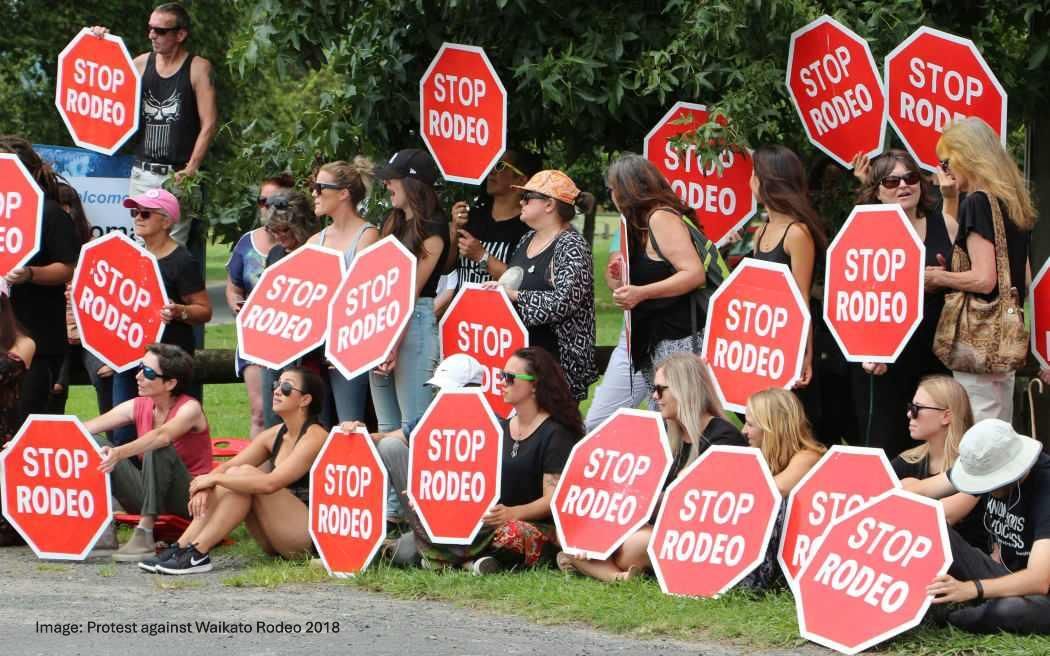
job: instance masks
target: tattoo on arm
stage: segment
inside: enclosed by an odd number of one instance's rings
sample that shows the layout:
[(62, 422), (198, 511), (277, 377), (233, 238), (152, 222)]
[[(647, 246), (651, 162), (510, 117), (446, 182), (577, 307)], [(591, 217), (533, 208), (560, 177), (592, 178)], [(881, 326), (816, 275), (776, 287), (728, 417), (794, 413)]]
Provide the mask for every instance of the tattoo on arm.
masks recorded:
[(542, 485), (545, 492), (548, 490), (553, 490), (557, 485), (560, 479), (560, 474), (556, 473), (547, 473), (543, 475)]

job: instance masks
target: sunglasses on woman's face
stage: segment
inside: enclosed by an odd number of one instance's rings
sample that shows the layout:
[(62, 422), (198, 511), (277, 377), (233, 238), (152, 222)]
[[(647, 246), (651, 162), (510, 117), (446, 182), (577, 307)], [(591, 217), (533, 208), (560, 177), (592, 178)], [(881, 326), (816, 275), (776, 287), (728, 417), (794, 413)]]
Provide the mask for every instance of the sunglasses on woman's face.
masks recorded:
[(162, 213), (156, 210), (151, 210), (135, 208), (131, 208), (129, 211), (131, 218), (137, 218), (141, 217), (144, 220), (148, 220), (155, 215), (159, 217), (165, 216)]
[(943, 159), (939, 162), (941, 170), (947, 173), (950, 171), (950, 163), (949, 159)]
[(903, 176), (890, 175), (882, 179), (881, 184), (884, 188), (891, 189), (897, 188), (902, 182), (907, 185), (912, 186), (918, 184), (921, 179), (921, 175), (917, 172), (911, 172)]
[(662, 400), (663, 394), (670, 388), (665, 385), (657, 385), (653, 384), (653, 390), (658, 400)]
[(324, 190), (329, 189), (337, 190), (346, 188), (342, 185), (333, 183), (319, 182), (314, 182), (309, 187), (311, 192), (316, 195), (320, 195)]
[(141, 365), (141, 372), (146, 380), (152, 381), (158, 378), (165, 380), (170, 379), (170, 378), (146, 365)]
[(923, 410), (945, 411), (947, 408), (942, 408), (922, 405), (914, 403), (909, 403), (907, 406), (907, 413), (910, 419), (918, 419), (919, 413)]
[(519, 176), (526, 177), (524, 173), (518, 168), (512, 164), (504, 160), (502, 160), (494, 167), (493, 172), (496, 173), (501, 173), (506, 170), (510, 170)]
[(274, 381), (274, 390), (279, 391), (284, 396), (290, 396), (295, 391), (305, 395), (303, 390), (295, 387), (290, 381), (286, 380), (284, 381)]
[(518, 379), (531, 382), (536, 381), (536, 377), (529, 374), (508, 372), (506, 371), (500, 371), (499, 374), (500, 379), (506, 384), (512, 384)]

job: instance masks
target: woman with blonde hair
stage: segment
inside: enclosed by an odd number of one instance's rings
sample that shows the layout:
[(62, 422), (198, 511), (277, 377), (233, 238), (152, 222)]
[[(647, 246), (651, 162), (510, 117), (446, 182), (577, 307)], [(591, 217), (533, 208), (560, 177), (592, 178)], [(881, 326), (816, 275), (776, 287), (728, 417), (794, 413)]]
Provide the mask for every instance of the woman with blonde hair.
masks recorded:
[(750, 446), (761, 449), (779, 491), (785, 498), (798, 482), (821, 457), (826, 449), (813, 436), (811, 425), (797, 396), (785, 389), (773, 388), (753, 394), (748, 400), (746, 408), (746, 419), (743, 430)]
[[(1022, 305), (1026, 296), (1026, 283), (1029, 267), (1030, 236), (1036, 220), (1036, 213), (1025, 182), (1017, 166), (991, 127), (978, 118), (972, 117), (954, 123), (944, 131), (937, 145), (937, 153), (943, 170), (955, 178), (960, 191), (968, 193), (959, 206), (956, 248), (970, 260), (969, 270), (951, 271), (941, 267), (927, 267), (925, 277), (927, 289), (944, 288), (968, 293), (967, 300), (979, 300), (989, 304), (1009, 302), (1000, 298), (997, 260), (1005, 255), (1007, 291)], [(975, 372), (986, 368), (975, 362), (972, 366), (953, 358), (946, 363), (969, 394), (976, 420), (993, 417), (1012, 422), (1014, 371)], [(942, 329), (952, 329), (956, 318), (946, 310), (938, 327), (938, 340), (942, 339)], [(997, 254), (996, 237), (998, 232), (1006, 252)], [(1003, 224), (1002, 232), (995, 228), (998, 222)], [(1020, 349), (1026, 344), (1015, 344)]]
[[(665, 489), (711, 445), (747, 446), (747, 442), (738, 430), (728, 421), (715, 393), (707, 367), (698, 357), (686, 352), (678, 352), (657, 363), (654, 374), (652, 398), (665, 422), (673, 459), (672, 465), (664, 484)], [(562, 552), (555, 557), (560, 570), (568, 572), (576, 571), (605, 582), (631, 579), (650, 566), (647, 550), (653, 527), (647, 524), (632, 535), (606, 560), (589, 560)]]
[[(378, 240), (379, 230), (365, 220), (359, 212), (359, 206), (369, 194), (374, 180), (372, 162), (365, 157), (357, 156), (351, 162), (341, 161), (330, 162), (320, 167), (310, 188), (314, 198), (314, 210), (317, 217), (331, 217), (332, 223), (310, 238), (309, 243), (333, 249), (343, 253), (345, 265), (349, 267), (357, 253)], [(346, 380), (336, 368), (328, 367), (328, 376), (339, 422), (345, 421), (364, 420), (369, 388), (369, 378), (367, 374), (362, 374), (352, 380)]]
[[(907, 411), (910, 436), (922, 444), (900, 454), (891, 464), (906, 491), (919, 481), (949, 470), (956, 461), (962, 436), (974, 423), (969, 397), (961, 384), (951, 376), (928, 376), (920, 382)], [(982, 549), (986, 549), (987, 535), (980, 521), (984, 511), (973, 512), (979, 501), (978, 497), (962, 493), (957, 493), (942, 500), (948, 522), (971, 544)]]

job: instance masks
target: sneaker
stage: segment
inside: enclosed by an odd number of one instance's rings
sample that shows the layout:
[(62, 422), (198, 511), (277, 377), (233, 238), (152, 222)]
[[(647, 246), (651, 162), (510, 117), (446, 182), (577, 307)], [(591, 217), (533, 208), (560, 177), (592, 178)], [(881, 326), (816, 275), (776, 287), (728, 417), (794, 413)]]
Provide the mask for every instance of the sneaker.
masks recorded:
[(164, 549), (158, 554), (138, 563), (138, 567), (143, 570), (152, 573), (157, 573), (157, 565), (174, 557), (183, 549), (176, 542)]
[(170, 558), (156, 565), (156, 572), (171, 575), (182, 575), (208, 572), (212, 570), (210, 555), (199, 552), (194, 544), (181, 550)]
[(144, 530), (140, 528), (135, 528), (131, 539), (111, 555), (116, 562), (140, 562), (156, 554), (154, 543), (148, 538)]
[(502, 566), (493, 556), (484, 556), (473, 561), (470, 568), (473, 575), (480, 576), (496, 573), (502, 570)]

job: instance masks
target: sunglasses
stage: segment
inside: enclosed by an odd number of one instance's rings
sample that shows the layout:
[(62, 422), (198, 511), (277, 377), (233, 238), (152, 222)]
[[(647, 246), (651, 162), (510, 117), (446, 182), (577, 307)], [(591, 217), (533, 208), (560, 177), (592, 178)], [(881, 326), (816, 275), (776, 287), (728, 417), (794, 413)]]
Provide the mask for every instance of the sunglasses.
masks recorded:
[(536, 376), (522, 373), (515, 373), (504, 371), (500, 371), (499, 374), (500, 379), (506, 384), (512, 384), (519, 379), (525, 381), (533, 382), (537, 380)]
[(337, 190), (347, 188), (344, 186), (333, 183), (319, 182), (314, 182), (309, 187), (310, 191), (314, 194), (320, 195), (324, 190), (329, 189)]
[(141, 365), (141, 372), (146, 380), (152, 381), (158, 378), (165, 380), (171, 379), (171, 377), (165, 375), (157, 371), (146, 365)]
[(145, 220), (149, 220), (153, 216), (165, 216), (162, 212), (155, 210), (148, 210), (135, 208), (129, 209), (130, 217), (135, 218), (140, 217)]
[(665, 385), (653, 385), (653, 390), (658, 400), (662, 400), (663, 394), (670, 388)]
[(948, 409), (942, 408), (922, 405), (914, 403), (907, 403), (907, 414), (910, 419), (917, 419), (921, 410), (927, 410), (944, 411)]
[(274, 235), (282, 235), (291, 232), (291, 226), (286, 224), (268, 224), (265, 229), (270, 233)]
[(880, 184), (885, 188), (890, 189), (896, 189), (902, 182), (907, 185), (912, 186), (918, 184), (921, 179), (921, 175), (917, 172), (911, 172), (903, 176), (899, 176), (891, 175), (883, 178)]
[(522, 194), (522, 200), (526, 203), (536, 199), (543, 200), (550, 200), (551, 198), (547, 195), (532, 191), (528, 191)]
[(942, 159), (939, 163), (941, 169), (946, 173), (950, 171), (950, 163), (949, 159)]
[(304, 390), (294, 387), (290, 381), (284, 380), (286, 381), (274, 381), (273, 385), (273, 389), (280, 392), (284, 396), (290, 396), (294, 390), (302, 394), (305, 394)]
[(518, 168), (512, 164), (504, 160), (502, 160), (494, 167), (493, 172), (496, 173), (501, 173), (506, 170), (510, 170), (519, 176), (526, 177), (525, 173)]
[(160, 27), (151, 25), (147, 25), (147, 34), (151, 33), (155, 33), (161, 36), (167, 35), (168, 33), (176, 31), (181, 28), (175, 27)]
[(260, 208), (264, 208), (268, 207), (276, 209), (287, 209), (289, 206), (289, 202), (287, 197), (283, 195), (276, 195), (274, 196), (259, 196), (257, 199), (257, 206)]

